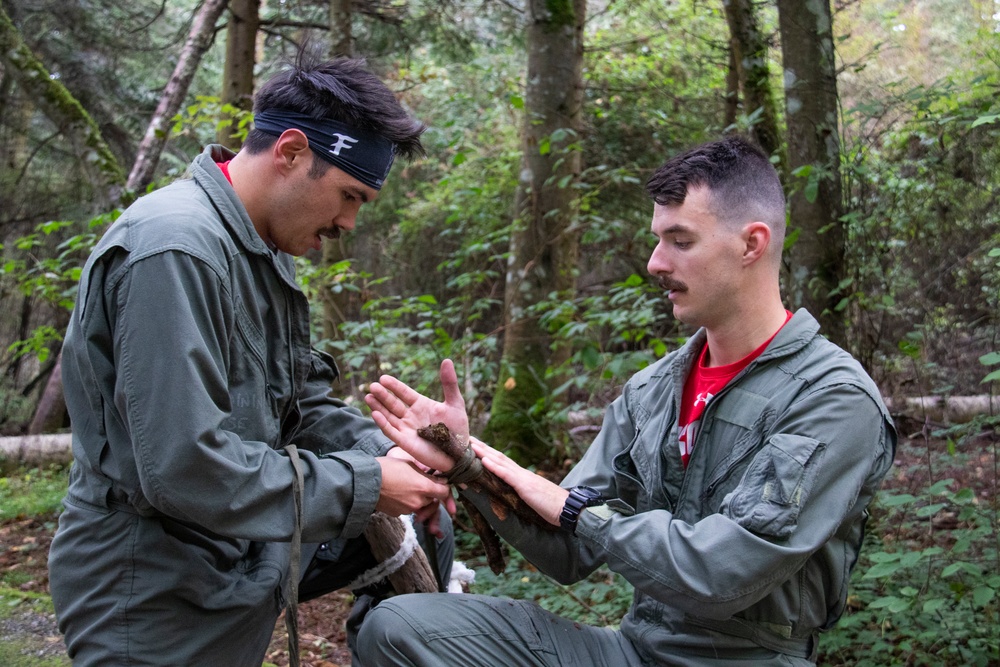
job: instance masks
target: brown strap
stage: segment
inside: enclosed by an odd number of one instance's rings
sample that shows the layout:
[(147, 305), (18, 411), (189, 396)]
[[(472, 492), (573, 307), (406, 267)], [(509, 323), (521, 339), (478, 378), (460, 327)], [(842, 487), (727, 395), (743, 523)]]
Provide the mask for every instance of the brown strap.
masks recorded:
[(288, 603), (286, 608), (285, 619), (289, 652), (289, 667), (300, 667), (298, 627), (298, 592), (300, 576), (301, 552), (302, 513), (304, 478), (301, 461), (298, 455), (296, 446), (291, 444), (284, 448), (287, 453), (295, 473), (292, 484), (295, 512), (295, 520), (291, 542), (291, 548), (288, 591)]
[(457, 461), (454, 467), (447, 473), (444, 476), (448, 483), (452, 485), (466, 484), (479, 478), (482, 474), (484, 469), (481, 461), (475, 454), (469, 445), (464, 451), (461, 458)]

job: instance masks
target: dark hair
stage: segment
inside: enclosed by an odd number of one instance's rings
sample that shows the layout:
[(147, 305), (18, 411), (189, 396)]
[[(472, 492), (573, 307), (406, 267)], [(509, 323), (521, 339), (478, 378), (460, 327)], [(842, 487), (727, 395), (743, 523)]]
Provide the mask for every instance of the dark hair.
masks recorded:
[(672, 158), (654, 172), (646, 184), (647, 191), (657, 204), (668, 206), (681, 206), (691, 188), (708, 187), (712, 211), (720, 222), (739, 225), (752, 221), (763, 221), (783, 240), (785, 221), (785, 197), (778, 174), (765, 153), (748, 139), (738, 136), (730, 136), (720, 140), (698, 146)]
[[(253, 110), (255, 114), (272, 109), (280, 109), (298, 112), (319, 119), (331, 119), (365, 130), (375, 132), (396, 144), (397, 154), (408, 159), (425, 154), (419, 138), (426, 126), (408, 113), (388, 87), (375, 75), (367, 69), (364, 61), (359, 59), (339, 58), (318, 63), (309, 61), (304, 53), (295, 65), (274, 76), (261, 86), (254, 98)], [(242, 148), (251, 154), (259, 153), (274, 144), (276, 137), (254, 129), (249, 132)], [(314, 160), (314, 171), (325, 172), (329, 164), (324, 160)]]

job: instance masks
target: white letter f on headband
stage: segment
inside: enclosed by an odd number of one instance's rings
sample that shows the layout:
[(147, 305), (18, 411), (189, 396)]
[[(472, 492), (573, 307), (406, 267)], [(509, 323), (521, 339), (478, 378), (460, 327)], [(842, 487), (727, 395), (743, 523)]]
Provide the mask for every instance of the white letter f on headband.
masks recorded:
[(333, 134), (337, 139), (337, 141), (331, 145), (330, 149), (333, 155), (339, 156), (341, 149), (348, 149), (353, 148), (351, 144), (359, 142), (358, 140), (346, 135), (338, 133)]

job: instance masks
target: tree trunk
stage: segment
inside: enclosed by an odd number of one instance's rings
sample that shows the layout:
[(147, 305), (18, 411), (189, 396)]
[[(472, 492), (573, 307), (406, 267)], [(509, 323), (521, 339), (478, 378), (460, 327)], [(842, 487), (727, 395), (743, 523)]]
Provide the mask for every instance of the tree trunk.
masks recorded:
[(736, 60), (735, 50), (731, 42), (728, 48), (728, 60), (726, 80), (726, 93), (724, 101), (724, 119), (723, 126), (728, 129), (736, 124), (740, 102), (739, 91), (740, 87), (739, 80), (739, 72)]
[[(323, 335), (326, 340), (336, 340), (340, 338), (339, 325), (351, 318), (358, 312), (360, 305), (351, 297), (354, 293), (348, 290), (333, 291), (333, 276), (327, 274), (327, 289), (321, 290), (323, 313)], [(351, 58), (354, 54), (354, 48), (352, 30), (352, 0), (330, 0), (330, 13), (331, 57), (345, 56)], [(327, 270), (350, 257), (350, 235), (343, 235), (339, 238), (325, 241), (322, 250), (322, 264)], [(336, 357), (336, 350), (329, 347), (326, 351)]]
[(554, 293), (564, 296), (572, 291), (579, 243), (573, 225), (577, 200), (572, 186), (581, 171), (581, 157), (577, 145), (581, 126), (583, 38), (586, 0), (529, 0), (528, 6), (527, 45), (528, 54), (524, 124), (522, 132), (523, 159), (515, 201), (515, 214), (506, 279), (504, 337), (501, 371), (486, 432), (493, 445), (503, 449), (512, 448), (537, 461), (549, 455), (551, 442), (545, 424), (537, 418), (536, 406), (550, 395), (545, 369), (558, 366), (566, 352), (550, 351), (551, 338), (530, 308)]
[(108, 201), (117, 200), (119, 190), (126, 182), (123, 169), (104, 140), (98, 127), (91, 117), (59, 80), (52, 77), (43, 63), (36, 57), (25, 43), (7, 13), (0, 5), (0, 59), (23, 92), (55, 125), (65, 137), (77, 139), (86, 147), (87, 154), (80, 157), (82, 161), (94, 164), (108, 188)]
[(805, 307), (819, 320), (826, 336), (843, 347), (845, 335), (843, 312), (834, 293), (844, 271), (844, 235), (841, 222), (842, 202), (838, 121), (838, 101), (830, 0), (778, 0), (786, 101), (786, 118), (790, 173), (802, 175), (793, 186), (790, 202), (790, 223), (799, 233), (789, 252), (790, 269), (787, 287), (791, 305)]
[(192, 21), (192, 25), (176, 66), (166, 86), (140, 145), (136, 160), (127, 181), (127, 190), (134, 191), (144, 189), (151, 181), (161, 153), (167, 139), (171, 120), (181, 105), (202, 57), (213, 41), (215, 25), (227, 5), (227, 0), (205, 0)]
[(331, 56), (345, 56), (350, 57), (354, 55), (354, 50), (352, 30), (352, 0), (330, 0), (330, 16)]
[(28, 430), (29, 434), (34, 435), (53, 432), (62, 428), (67, 419), (67, 409), (64, 396), (61, 372), (61, 349), (47, 381), (37, 408)]
[[(78, 137), (90, 153), (81, 159), (94, 163), (108, 187), (107, 199), (109, 204), (118, 201), (126, 181), (123, 169), (104, 140), (97, 125), (82, 106), (57, 79), (53, 79), (45, 67), (24, 43), (8, 15), (0, 8), (0, 57), (24, 93), (59, 129), (64, 136)], [(28, 433), (39, 433), (41, 429), (62, 425), (65, 413), (65, 402), (62, 396), (62, 386), (58, 362), (43, 392), (41, 400)]]
[[(32, 295), (23, 295), (20, 313), (20, 318), (17, 335), (17, 340), (26, 340), (30, 336), (31, 330), (31, 322), (34, 311), (33, 305), (34, 301)], [(14, 387), (17, 387), (20, 379), (20, 371), (25, 357), (22, 355), (17, 355), (11, 363), (6, 371), (10, 378)]]
[[(15, 86), (4, 86), (13, 90), (6, 91), (10, 94), (5, 96), (5, 103), (0, 110), (5, 122), (9, 128), (9, 143), (5, 143), (0, 149), (2, 156), (0, 160), (4, 169), (14, 172), (20, 171), (26, 167), (31, 155), (29, 144), (29, 132), (31, 121), (35, 112), (35, 108), (31, 100)], [(19, 182), (8, 183), (5, 178), (4, 187), (17, 187)], [(11, 79), (6, 79), (5, 83), (10, 83)]]
[[(243, 111), (250, 111), (252, 107), (252, 97), (254, 89), (254, 67), (256, 60), (256, 43), (259, 24), (260, 0), (232, 0), (230, 8), (230, 19), (227, 31), (226, 56), (224, 67), (221, 103)], [(235, 136), (237, 115), (223, 111), (220, 125), (215, 141), (233, 150), (238, 150), (242, 143), (239, 137)]]
[[(212, 42), (215, 24), (226, 6), (226, 0), (206, 0), (192, 21), (192, 26), (178, 62), (140, 145), (135, 162), (126, 182), (124, 174), (111, 152), (100, 138), (100, 132), (81, 107), (57, 81), (53, 80), (45, 73), (43, 78), (50, 88), (58, 86), (63, 104), (59, 108), (68, 109), (77, 108), (79, 116), (87, 121), (94, 137), (88, 136), (88, 146), (100, 139), (99, 164), (110, 163), (102, 168), (112, 184), (125, 186), (125, 193), (117, 192), (111, 201), (116, 204), (122, 202), (122, 196), (146, 187), (150, 182), (167, 137), (170, 121), (181, 105), (201, 58)], [(60, 373), (54, 370), (47, 384), (29, 430), (33, 434), (62, 420), (66, 410)], [(9, 56), (14, 47), (9, 48), (7, 25), (13, 27), (0, 7), (0, 52)], [(61, 351), (60, 357), (57, 369), (61, 366)]]
[[(731, 36), (730, 45), (739, 81), (743, 91), (743, 112), (748, 117), (758, 115), (750, 130), (752, 138), (769, 154), (781, 157), (781, 135), (778, 125), (777, 112), (769, 76), (768, 59), (768, 43), (760, 31), (752, 0), (724, 0), (723, 4)], [(780, 163), (782, 167), (786, 164), (783, 158)]]

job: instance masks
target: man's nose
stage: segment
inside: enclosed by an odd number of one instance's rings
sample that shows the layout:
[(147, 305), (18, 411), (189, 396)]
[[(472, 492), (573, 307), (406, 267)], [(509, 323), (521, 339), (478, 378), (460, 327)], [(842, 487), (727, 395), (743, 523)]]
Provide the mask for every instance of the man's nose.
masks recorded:
[(338, 216), (335, 221), (338, 227), (345, 231), (354, 231), (356, 224), (357, 211), (351, 211), (349, 212), (345, 212)]
[(648, 273), (654, 276), (671, 273), (671, 268), (665, 254), (658, 245), (653, 251), (647, 263), (647, 269)]

